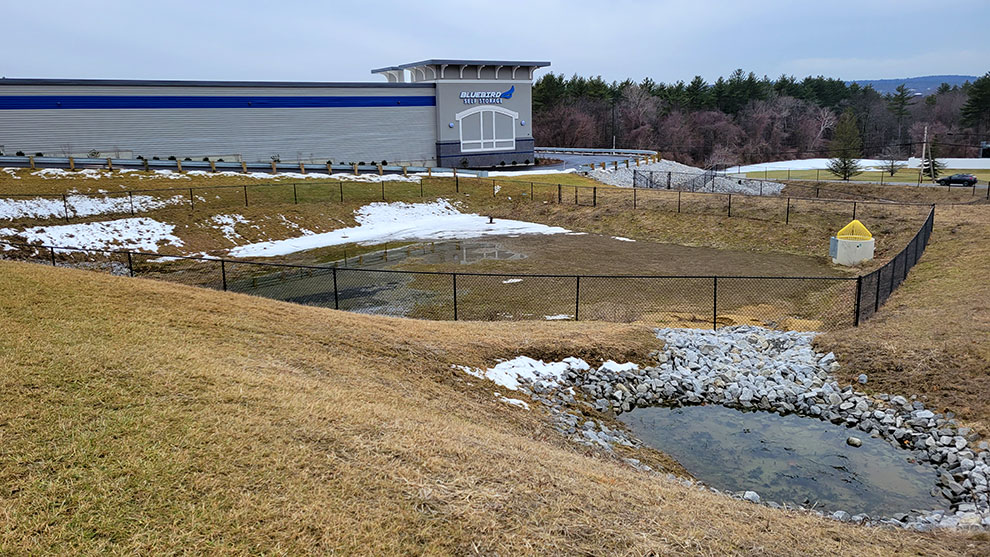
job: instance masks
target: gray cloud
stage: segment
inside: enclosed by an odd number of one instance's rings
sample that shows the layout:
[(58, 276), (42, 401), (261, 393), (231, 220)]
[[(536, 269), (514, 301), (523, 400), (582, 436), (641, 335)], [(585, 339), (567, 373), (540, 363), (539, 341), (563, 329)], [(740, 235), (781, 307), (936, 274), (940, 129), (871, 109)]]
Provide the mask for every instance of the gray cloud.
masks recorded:
[[(4, 6), (6, 25), (0, 44), (5, 52), (0, 73), (9, 77), (61, 77), (358, 81), (381, 79), (368, 74), (371, 68), (429, 58), (547, 59), (554, 63), (550, 71), (596, 75), (611, 79), (651, 77), (660, 81), (688, 80), (697, 73), (710, 80), (740, 67), (763, 76), (823, 74), (848, 79), (884, 78), (943, 73), (981, 74), (990, 69), (990, 38), (980, 24), (990, 20), (990, 4), (983, 0), (943, 0), (939, 2), (912, 0), (837, 0), (819, 3), (786, 0), (594, 1), (521, 2), (517, 0), (406, 2), (307, 1), (287, 0), (278, 3), (222, 0), (211, 2), (180, 0), (169, 3), (98, 1), (81, 4), (74, 2), (21, 3)], [(952, 30), (963, 30), (965, 37), (946, 39)]]

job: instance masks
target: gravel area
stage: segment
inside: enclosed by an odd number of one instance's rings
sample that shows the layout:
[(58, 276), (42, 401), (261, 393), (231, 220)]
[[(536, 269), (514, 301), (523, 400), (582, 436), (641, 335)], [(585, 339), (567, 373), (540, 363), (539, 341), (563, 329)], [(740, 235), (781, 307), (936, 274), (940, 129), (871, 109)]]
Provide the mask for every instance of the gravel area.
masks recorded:
[[(672, 161), (662, 160), (658, 162), (627, 168), (621, 166), (617, 169), (601, 169), (585, 172), (587, 176), (607, 184), (622, 187), (633, 187), (634, 171), (650, 171), (665, 174), (670, 173), (670, 184), (672, 189), (691, 190), (695, 187), (699, 191), (713, 192), (711, 181), (704, 182), (702, 178), (704, 170)], [(755, 195), (761, 194), (761, 181), (723, 176), (715, 176), (714, 181), (714, 193), (737, 193)], [(762, 186), (762, 195), (778, 195), (785, 185), (776, 182), (763, 181)], [(654, 179), (666, 187), (666, 175), (654, 175)]]

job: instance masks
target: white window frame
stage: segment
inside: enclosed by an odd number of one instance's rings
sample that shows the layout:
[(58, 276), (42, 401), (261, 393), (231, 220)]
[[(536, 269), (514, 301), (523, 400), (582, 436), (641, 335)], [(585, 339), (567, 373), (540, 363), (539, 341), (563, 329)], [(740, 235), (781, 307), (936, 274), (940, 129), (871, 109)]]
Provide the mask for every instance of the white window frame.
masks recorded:
[[(519, 113), (494, 105), (482, 105), (467, 109), (454, 115), (457, 120), (461, 151), (465, 152), (486, 151), (510, 151), (515, 149), (516, 129), (516, 123), (519, 117)], [(480, 140), (465, 140), (463, 132), (463, 119), (480, 113), (479, 125), (482, 127), (479, 131)], [(512, 138), (496, 136), (495, 117), (496, 113), (512, 118)], [(484, 119), (489, 113), (491, 117), (492, 138), (488, 139), (484, 137)]]

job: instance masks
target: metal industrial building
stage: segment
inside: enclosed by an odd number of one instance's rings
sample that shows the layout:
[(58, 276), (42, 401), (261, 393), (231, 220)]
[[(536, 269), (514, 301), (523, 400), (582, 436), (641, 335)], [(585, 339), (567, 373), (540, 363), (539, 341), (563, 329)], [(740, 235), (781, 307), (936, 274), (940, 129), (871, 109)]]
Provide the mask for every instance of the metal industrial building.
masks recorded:
[(229, 161), (300, 161), (344, 163), (384, 162), (404, 165), (476, 168), (532, 164), (535, 159), (531, 122), (533, 73), (550, 62), (459, 60), (428, 60), (372, 70), (388, 79), (386, 83), (253, 82), (26, 79), (0, 79), (0, 152), (7, 155), (84, 156), (131, 158), (223, 159)]

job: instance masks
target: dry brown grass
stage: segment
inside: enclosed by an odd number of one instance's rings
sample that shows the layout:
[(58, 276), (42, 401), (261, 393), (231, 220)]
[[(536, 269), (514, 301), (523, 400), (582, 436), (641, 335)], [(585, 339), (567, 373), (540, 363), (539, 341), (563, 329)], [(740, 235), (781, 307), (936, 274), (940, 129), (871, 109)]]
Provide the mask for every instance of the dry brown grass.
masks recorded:
[(990, 267), (990, 207), (940, 206), (936, 212), (934, 233), (926, 252), (905, 281), (876, 316), (858, 329), (828, 335), (820, 340), (823, 347), (835, 351), (845, 364), (843, 375), (848, 379), (865, 372), (870, 376), (869, 389), (881, 392), (924, 395), (936, 408), (955, 411), (963, 420), (990, 434), (990, 286), (986, 272)]
[(552, 432), (537, 404), (530, 413), (493, 400), (493, 387), (449, 369), (452, 363), (480, 365), (520, 353), (539, 357), (640, 358), (655, 342), (641, 325), (433, 323), (355, 315), (155, 282), (6, 262), (0, 265), (0, 302), (4, 317), (0, 339), (0, 554), (322, 553), (361, 554), (576, 554), (923, 555), (978, 554), (986, 539), (948, 533), (925, 535), (863, 528), (725, 499), (634, 470), (617, 461), (568, 444)]

